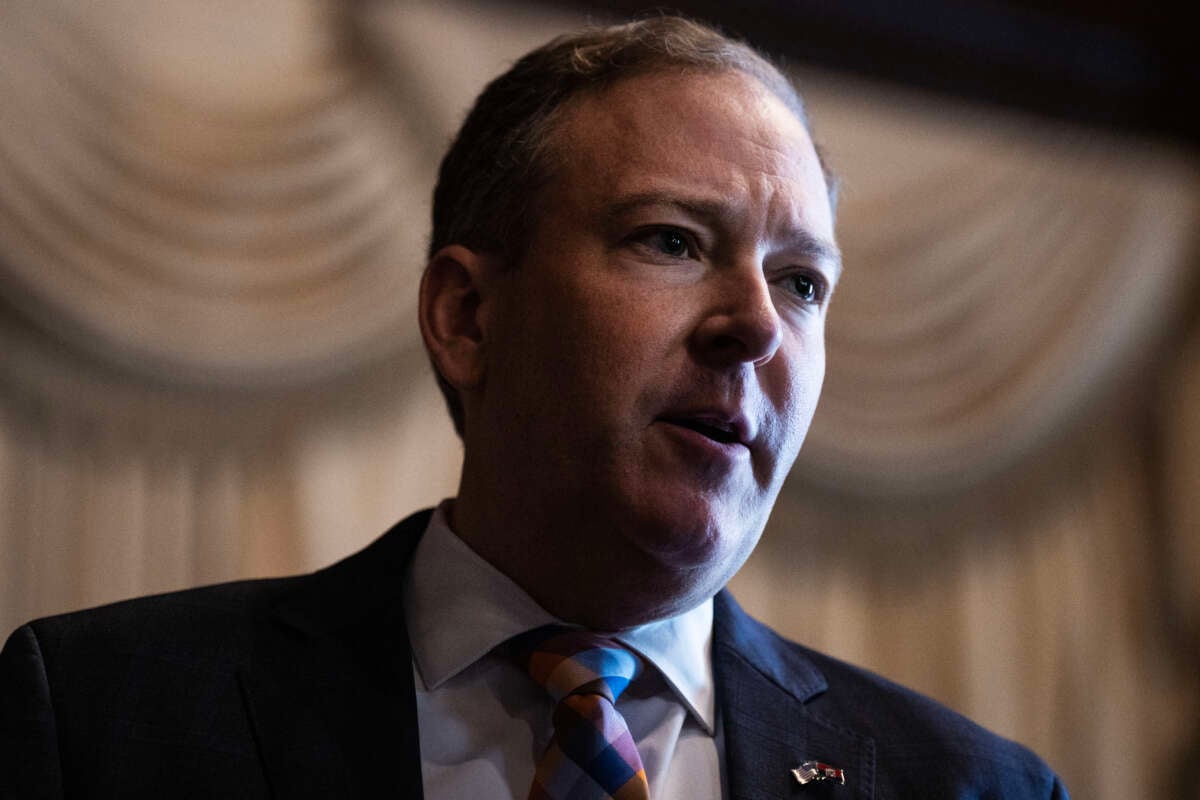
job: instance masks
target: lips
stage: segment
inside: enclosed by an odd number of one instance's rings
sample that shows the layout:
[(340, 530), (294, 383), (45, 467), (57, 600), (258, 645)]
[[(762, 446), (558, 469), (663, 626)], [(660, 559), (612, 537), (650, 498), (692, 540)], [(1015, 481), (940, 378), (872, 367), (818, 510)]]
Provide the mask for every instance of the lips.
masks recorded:
[(749, 446), (748, 424), (742, 415), (716, 411), (701, 411), (699, 412), (674, 412), (663, 415), (660, 419), (664, 422), (694, 431), (713, 441), (724, 445), (737, 444)]

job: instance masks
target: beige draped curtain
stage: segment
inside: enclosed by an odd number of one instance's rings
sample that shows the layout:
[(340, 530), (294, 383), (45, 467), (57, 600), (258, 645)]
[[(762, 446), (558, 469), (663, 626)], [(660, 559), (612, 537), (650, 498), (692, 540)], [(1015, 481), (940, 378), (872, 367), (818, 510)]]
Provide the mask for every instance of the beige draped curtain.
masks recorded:
[[(0, 11), (0, 413), (0, 626), (7, 631), (30, 616), (205, 582), (315, 568), (363, 545), (404, 513), (453, 493), (460, 454), (419, 348), (412, 313), (436, 158), (474, 92), (518, 53), (579, 20), (519, 7), (421, 2), (16, 0)], [(1199, 193), (1195, 159), (1160, 146), (880, 89), (823, 73), (799, 74), (823, 146), (844, 180), (839, 232), (848, 267), (830, 313), (828, 381), (813, 431), (758, 551), (733, 584), (744, 604), (790, 636), (913, 685), (1046, 755), (1078, 797), (1195, 796), (1200, 766), (1200, 329), (1194, 324)]]

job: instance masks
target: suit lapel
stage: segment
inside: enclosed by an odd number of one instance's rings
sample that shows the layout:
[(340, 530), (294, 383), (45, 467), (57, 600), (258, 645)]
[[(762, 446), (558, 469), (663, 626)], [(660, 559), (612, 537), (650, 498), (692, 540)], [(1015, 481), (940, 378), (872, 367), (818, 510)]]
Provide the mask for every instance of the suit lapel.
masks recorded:
[(366, 549), (337, 564), (298, 581), (298, 587), (279, 603), (274, 617), (263, 622), (262, 641), (271, 643), (240, 677), (269, 781), (276, 797), (323, 796), (365, 796), (422, 797), (420, 755), (410, 651), (402, 604), (402, 571), (430, 517), (426, 511), (406, 519)]
[[(723, 722), (727, 780), (732, 800), (771, 798), (852, 798), (868, 800), (873, 797), (874, 771), (874, 740), (843, 728), (812, 713), (806, 703), (827, 689), (824, 677), (798, 649), (746, 615), (727, 592), (721, 592), (714, 600), (714, 671)], [(817, 760), (845, 770), (846, 786), (825, 782), (800, 786), (790, 772), (806, 760)]]

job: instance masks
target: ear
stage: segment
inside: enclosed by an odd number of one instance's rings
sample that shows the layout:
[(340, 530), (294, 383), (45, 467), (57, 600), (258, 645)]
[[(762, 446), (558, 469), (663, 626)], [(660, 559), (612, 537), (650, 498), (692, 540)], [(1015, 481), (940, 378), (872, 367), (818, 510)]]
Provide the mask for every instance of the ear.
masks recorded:
[(434, 254), (425, 268), (420, 287), (418, 312), (420, 328), (426, 347), (435, 366), (446, 381), (460, 391), (477, 387), (483, 379), (486, 347), (485, 301), (498, 269), (498, 262), (495, 257), (484, 255), (460, 245), (448, 245)]

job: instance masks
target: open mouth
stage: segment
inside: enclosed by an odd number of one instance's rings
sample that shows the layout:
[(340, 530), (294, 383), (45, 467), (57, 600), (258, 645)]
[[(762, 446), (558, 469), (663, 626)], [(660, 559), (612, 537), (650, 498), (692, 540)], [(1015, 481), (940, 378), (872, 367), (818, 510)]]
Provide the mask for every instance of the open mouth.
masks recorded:
[(703, 420), (687, 418), (681, 419), (677, 418), (665, 420), (669, 423), (695, 431), (714, 441), (724, 444), (733, 444), (739, 442), (739, 438), (732, 426), (713, 420)]

